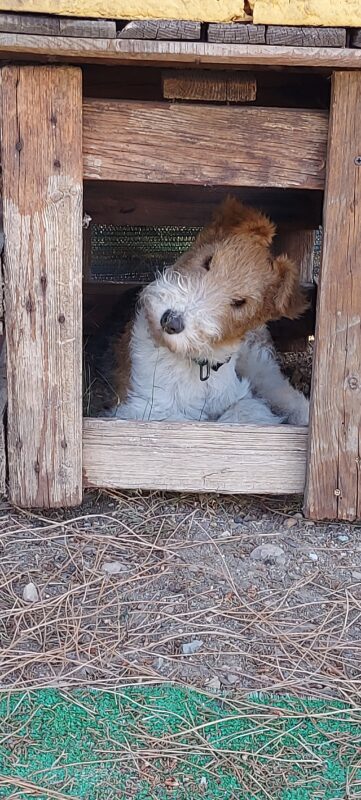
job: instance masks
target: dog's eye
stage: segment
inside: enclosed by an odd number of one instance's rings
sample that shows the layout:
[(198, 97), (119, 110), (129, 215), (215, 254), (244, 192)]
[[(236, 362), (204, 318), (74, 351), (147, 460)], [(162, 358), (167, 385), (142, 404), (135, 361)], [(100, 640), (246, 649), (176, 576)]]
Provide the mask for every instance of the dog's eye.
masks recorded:
[(207, 257), (203, 263), (203, 268), (207, 271), (211, 270), (210, 269), (210, 267), (212, 260), (212, 255), (211, 255)]
[(246, 302), (246, 300), (244, 299), (233, 299), (231, 303), (232, 307), (237, 308), (239, 308), (243, 306)]

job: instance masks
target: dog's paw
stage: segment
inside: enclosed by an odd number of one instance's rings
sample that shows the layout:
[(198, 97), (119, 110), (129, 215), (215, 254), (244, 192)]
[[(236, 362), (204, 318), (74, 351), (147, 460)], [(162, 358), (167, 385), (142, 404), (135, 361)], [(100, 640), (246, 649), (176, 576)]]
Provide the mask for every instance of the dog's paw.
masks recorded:
[(304, 396), (300, 394), (297, 403), (289, 414), (288, 413), (287, 423), (294, 426), (301, 427), (308, 426), (309, 422), (309, 414), (310, 404), (308, 399)]

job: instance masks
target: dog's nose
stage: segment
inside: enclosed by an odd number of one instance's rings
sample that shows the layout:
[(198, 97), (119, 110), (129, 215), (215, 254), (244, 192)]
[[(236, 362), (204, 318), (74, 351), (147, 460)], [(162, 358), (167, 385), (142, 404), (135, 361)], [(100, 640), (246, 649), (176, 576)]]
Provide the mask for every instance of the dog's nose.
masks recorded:
[(163, 314), (160, 321), (161, 326), (166, 333), (171, 334), (176, 334), (181, 333), (184, 329), (184, 321), (182, 315), (178, 314), (174, 311), (168, 308)]

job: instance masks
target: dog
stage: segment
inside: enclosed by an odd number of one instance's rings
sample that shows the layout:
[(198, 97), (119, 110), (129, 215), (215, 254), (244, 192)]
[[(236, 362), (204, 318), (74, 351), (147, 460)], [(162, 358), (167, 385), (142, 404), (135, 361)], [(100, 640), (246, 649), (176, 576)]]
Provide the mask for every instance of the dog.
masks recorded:
[(285, 255), (273, 257), (271, 248), (276, 226), (258, 210), (245, 206), (234, 198), (227, 198), (211, 223), (201, 231), (191, 248), (142, 291), (135, 316), (115, 345), (115, 388), (119, 403), (109, 413), (123, 419), (180, 421), (184, 420), (211, 421), (256, 425), (275, 425), (286, 423), (301, 426), (308, 425), (309, 403), (303, 394), (294, 389), (283, 375), (277, 362), (266, 323), (282, 317), (296, 318), (305, 311), (307, 304), (301, 288), (296, 265)]

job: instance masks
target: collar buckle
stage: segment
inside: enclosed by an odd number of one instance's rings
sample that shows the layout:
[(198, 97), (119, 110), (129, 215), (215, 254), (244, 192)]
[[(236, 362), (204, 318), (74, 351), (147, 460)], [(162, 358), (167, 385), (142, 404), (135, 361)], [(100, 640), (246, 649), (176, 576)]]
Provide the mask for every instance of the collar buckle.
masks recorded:
[(197, 362), (199, 363), (200, 373), (200, 381), (204, 382), (208, 380), (210, 376), (210, 373), (211, 369), (209, 361), (206, 359), (202, 359), (204, 360)]

